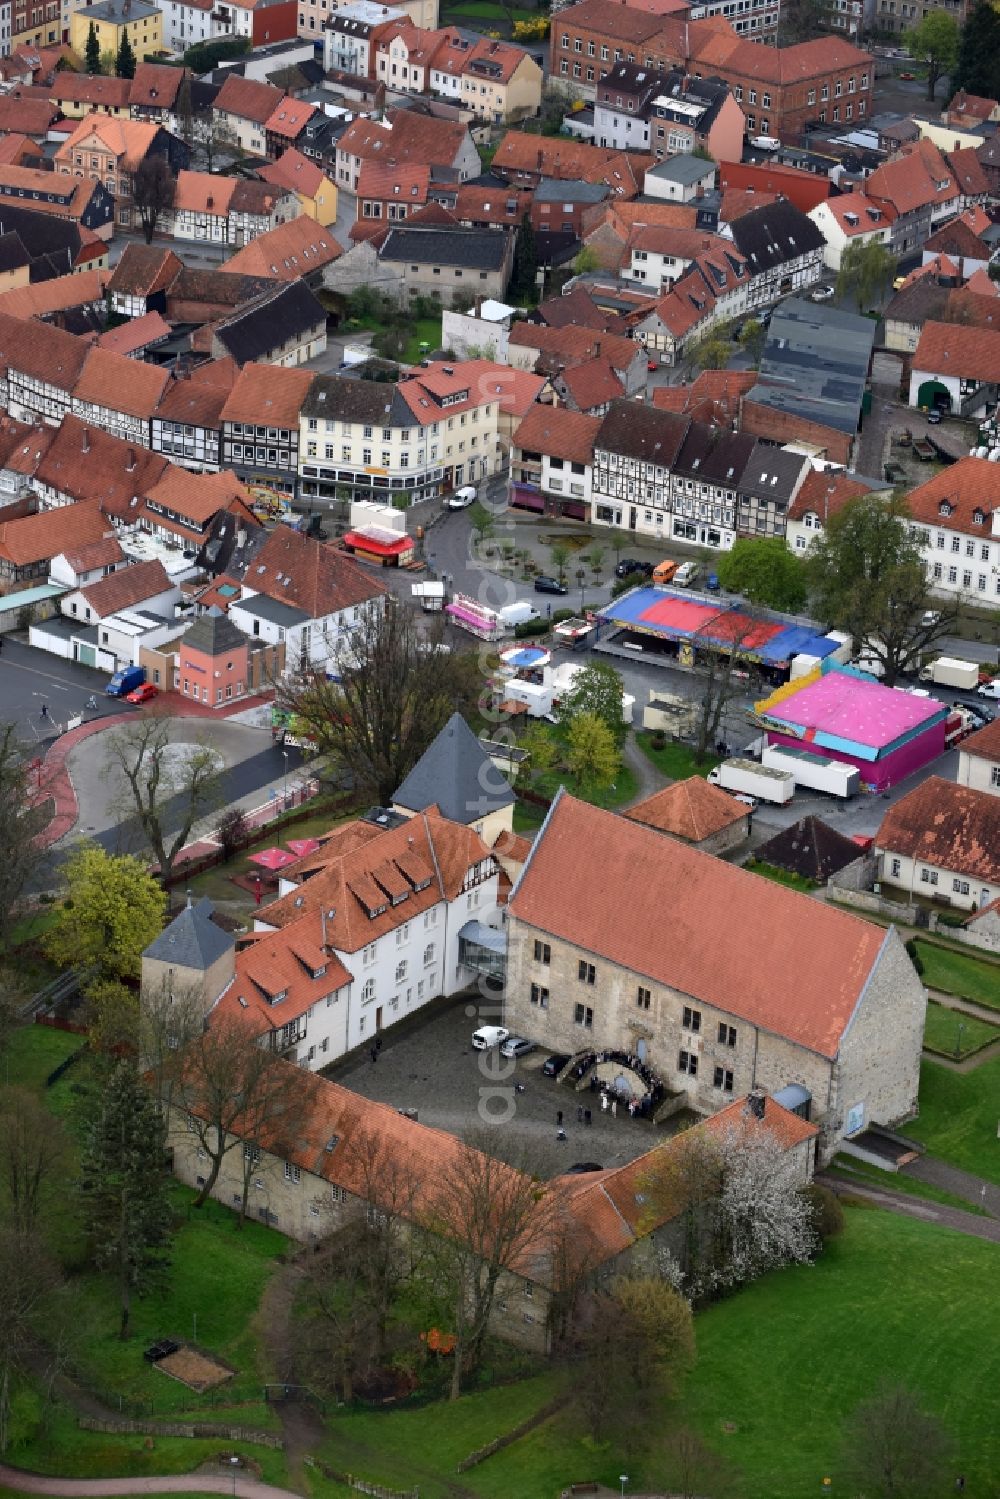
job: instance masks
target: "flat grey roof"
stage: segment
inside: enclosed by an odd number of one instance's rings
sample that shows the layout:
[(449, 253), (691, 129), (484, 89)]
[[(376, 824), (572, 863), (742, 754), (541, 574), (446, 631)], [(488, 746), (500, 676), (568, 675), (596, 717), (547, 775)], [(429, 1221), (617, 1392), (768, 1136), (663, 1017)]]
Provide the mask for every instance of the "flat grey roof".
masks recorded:
[(687, 184), (694, 183), (715, 170), (714, 164), (691, 154), (678, 154), (659, 163), (652, 169), (652, 176)]
[(253, 616), (285, 628), (293, 627), (306, 621), (309, 617), (306, 612), (281, 600), (277, 600), (262, 594), (256, 594), (240, 600), (231, 607), (244, 611)]
[(857, 430), (876, 329), (873, 319), (796, 298), (784, 302), (772, 317), (756, 384), (750, 391), (747, 399), (851, 435)]

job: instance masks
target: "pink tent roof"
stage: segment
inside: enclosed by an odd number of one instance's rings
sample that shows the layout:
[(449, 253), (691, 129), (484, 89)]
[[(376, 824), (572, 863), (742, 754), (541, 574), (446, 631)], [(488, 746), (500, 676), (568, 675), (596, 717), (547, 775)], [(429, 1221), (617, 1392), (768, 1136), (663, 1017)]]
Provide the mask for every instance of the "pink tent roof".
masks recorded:
[(250, 861), (272, 871), (276, 871), (295, 861), (295, 855), (277, 847), (272, 847), (250, 857)]
[(303, 857), (317, 851), (321, 847), (320, 840), (313, 838), (307, 838), (303, 839), (288, 839), (288, 846), (297, 857)]

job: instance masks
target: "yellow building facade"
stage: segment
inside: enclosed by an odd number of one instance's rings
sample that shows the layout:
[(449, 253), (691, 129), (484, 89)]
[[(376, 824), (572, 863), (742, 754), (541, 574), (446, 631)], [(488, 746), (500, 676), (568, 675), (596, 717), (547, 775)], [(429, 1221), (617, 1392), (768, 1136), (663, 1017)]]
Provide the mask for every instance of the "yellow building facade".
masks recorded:
[(130, 45), (138, 62), (163, 50), (162, 12), (146, 0), (100, 0), (97, 4), (86, 5), (73, 12), (70, 19), (70, 46), (80, 58), (84, 57), (91, 23), (95, 28), (101, 53), (118, 54), (123, 33), (127, 34)]

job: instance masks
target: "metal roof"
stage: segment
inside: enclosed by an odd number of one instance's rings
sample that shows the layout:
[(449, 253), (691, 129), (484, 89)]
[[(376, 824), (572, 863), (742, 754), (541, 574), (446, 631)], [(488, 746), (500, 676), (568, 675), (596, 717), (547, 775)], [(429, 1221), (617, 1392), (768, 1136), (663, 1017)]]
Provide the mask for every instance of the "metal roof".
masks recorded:
[(876, 330), (873, 319), (795, 298), (785, 301), (773, 314), (757, 380), (745, 399), (851, 435), (857, 430)]

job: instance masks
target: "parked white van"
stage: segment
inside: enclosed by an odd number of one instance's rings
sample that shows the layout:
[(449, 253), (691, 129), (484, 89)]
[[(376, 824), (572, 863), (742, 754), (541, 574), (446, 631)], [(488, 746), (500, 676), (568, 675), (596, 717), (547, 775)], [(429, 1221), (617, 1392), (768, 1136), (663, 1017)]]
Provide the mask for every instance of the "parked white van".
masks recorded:
[(490, 1025), (481, 1027), (474, 1032), (472, 1038), (472, 1045), (474, 1049), (482, 1051), (496, 1047), (508, 1039), (510, 1033), (508, 1029), (503, 1027)]

